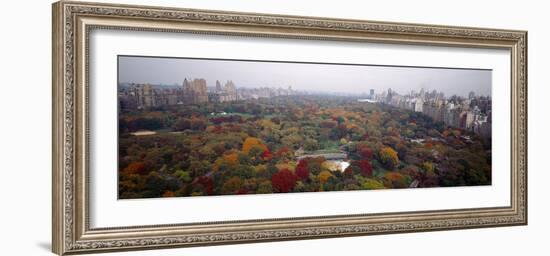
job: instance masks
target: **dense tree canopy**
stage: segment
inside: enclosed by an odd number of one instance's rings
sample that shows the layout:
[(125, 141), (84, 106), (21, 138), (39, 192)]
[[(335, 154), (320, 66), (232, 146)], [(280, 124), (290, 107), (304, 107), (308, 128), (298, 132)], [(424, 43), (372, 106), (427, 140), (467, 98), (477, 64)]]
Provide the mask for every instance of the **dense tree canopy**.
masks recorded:
[[(119, 116), (119, 197), (126, 198), (302, 192), (419, 187), (486, 185), (491, 183), (491, 142), (484, 142), (474, 134), (435, 122), (431, 118), (420, 113), (403, 110), (384, 105), (361, 102), (349, 97), (300, 95), (220, 103), (168, 106), (144, 110), (123, 110)], [(335, 156), (345, 155), (342, 159), (334, 160)], [(151, 132), (143, 135), (139, 131)]]

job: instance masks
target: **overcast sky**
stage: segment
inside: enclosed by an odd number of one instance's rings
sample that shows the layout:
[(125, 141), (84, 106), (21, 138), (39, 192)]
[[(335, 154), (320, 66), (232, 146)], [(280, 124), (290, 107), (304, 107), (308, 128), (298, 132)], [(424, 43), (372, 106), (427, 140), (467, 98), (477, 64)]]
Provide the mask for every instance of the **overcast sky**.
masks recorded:
[(401, 94), (410, 92), (412, 90), (419, 91), (422, 87), (426, 90), (435, 90), (444, 92), (446, 96), (457, 95), (466, 96), (470, 91), (474, 91), (477, 95), (491, 96), (491, 70), (485, 70), (429, 68), (341, 65), (331, 64), (289, 63), (248, 61), (216, 60), (173, 58), (137, 57), (119, 56), (119, 82), (124, 83), (128, 82), (172, 85), (182, 83), (185, 78), (203, 78), (207, 80), (208, 86), (215, 86), (215, 81), (220, 80), (223, 84), (228, 80), (232, 80), (237, 87), (285, 87), (292, 86), (293, 90), (324, 92), (355, 93), (368, 93), (370, 89), (374, 89), (377, 94), (389, 88)]

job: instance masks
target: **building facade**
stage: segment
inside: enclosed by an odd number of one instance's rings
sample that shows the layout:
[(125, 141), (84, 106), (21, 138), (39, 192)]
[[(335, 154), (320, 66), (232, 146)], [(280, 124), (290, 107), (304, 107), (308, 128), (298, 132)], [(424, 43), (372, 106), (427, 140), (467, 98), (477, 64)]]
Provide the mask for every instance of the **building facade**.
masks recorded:
[(462, 129), (473, 132), (484, 138), (491, 138), (491, 97), (477, 96), (472, 92), (468, 93), (468, 98), (464, 98), (456, 96), (446, 98), (444, 94), (435, 90), (431, 92), (427, 92), (423, 89), (418, 93), (412, 91), (405, 95), (401, 95), (390, 89), (375, 97), (381, 102), (396, 107), (422, 113), (430, 117), (436, 122), (442, 122), (446, 125)]

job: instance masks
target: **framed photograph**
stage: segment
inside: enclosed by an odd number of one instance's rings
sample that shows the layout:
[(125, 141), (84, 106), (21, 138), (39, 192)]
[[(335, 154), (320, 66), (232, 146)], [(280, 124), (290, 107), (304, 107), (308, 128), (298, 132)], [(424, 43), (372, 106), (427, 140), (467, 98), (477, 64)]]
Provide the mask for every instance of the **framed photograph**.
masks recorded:
[(490, 227), (527, 224), (527, 31), (520, 31), (245, 13), (61, 1), (53, 5), (53, 252), (60, 254), (191, 246)]

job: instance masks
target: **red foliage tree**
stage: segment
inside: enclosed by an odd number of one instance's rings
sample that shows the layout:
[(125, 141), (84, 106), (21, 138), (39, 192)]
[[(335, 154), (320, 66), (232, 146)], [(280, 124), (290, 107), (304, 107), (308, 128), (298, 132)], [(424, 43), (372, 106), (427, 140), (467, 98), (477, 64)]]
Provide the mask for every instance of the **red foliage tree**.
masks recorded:
[(292, 190), (295, 186), (297, 180), (297, 176), (289, 170), (287, 169), (284, 169), (280, 170), (272, 176), (272, 185), (275, 192), (286, 193)]
[(275, 155), (278, 159), (279, 158), (284, 155), (288, 153), (290, 152), (288, 151), (290, 151), (288, 147), (284, 146), (286, 147), (283, 147), (276, 151)]
[(369, 177), (372, 176), (372, 166), (369, 160), (366, 160), (364, 159), (359, 161), (359, 166), (361, 171), (361, 175), (365, 177)]
[(363, 144), (359, 144), (357, 147), (357, 151), (363, 160), (364, 159), (372, 159), (373, 155), (373, 151), (367, 145)]
[(270, 160), (272, 158), (272, 154), (270, 150), (268, 149), (264, 150), (264, 151), (261, 156), (264, 160)]
[(197, 183), (198, 183), (204, 187), (205, 191), (208, 195), (210, 195), (214, 194), (214, 190), (213, 189), (214, 185), (212, 180), (210, 177), (206, 176), (200, 176), (199, 178), (198, 176)]
[(354, 175), (352, 166), (350, 166), (352, 165), (348, 166), (345, 170), (343, 174), (344, 178), (349, 179), (353, 179)]
[(309, 178), (309, 174), (308, 163), (303, 159), (301, 160), (300, 160), (296, 168), (295, 172), (298, 177), (302, 180), (305, 180)]
[(223, 132), (223, 127), (219, 125), (216, 125), (212, 131), (214, 133), (218, 133), (218, 134)]
[(245, 188), (240, 188), (237, 192), (237, 194), (248, 194), (249, 193), (247, 189)]

